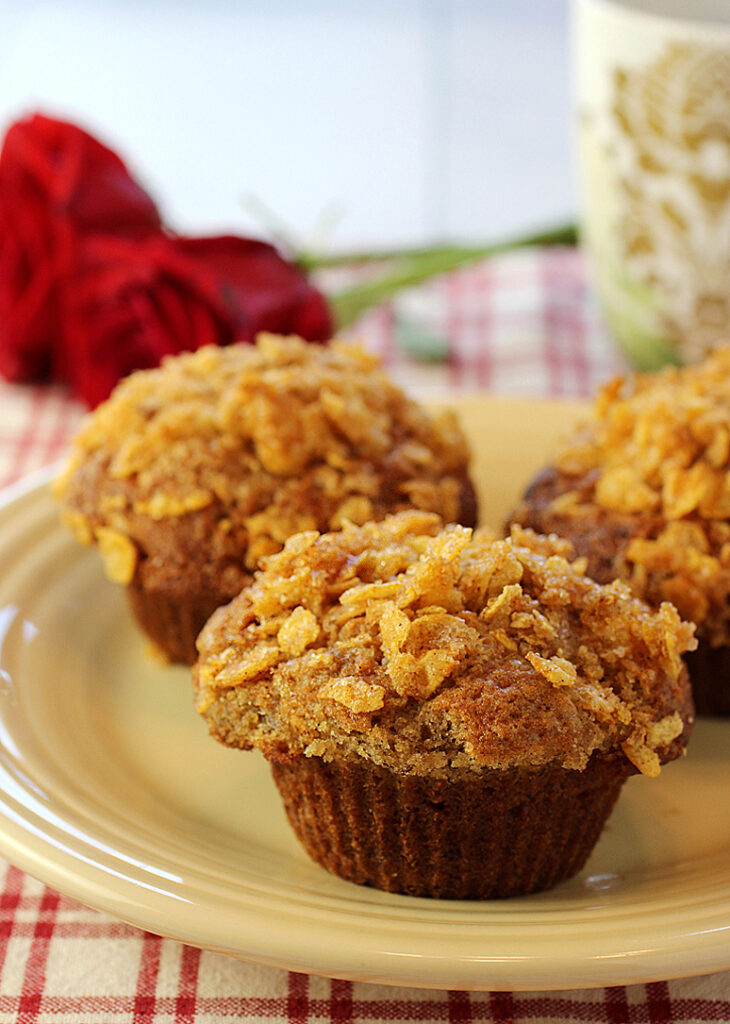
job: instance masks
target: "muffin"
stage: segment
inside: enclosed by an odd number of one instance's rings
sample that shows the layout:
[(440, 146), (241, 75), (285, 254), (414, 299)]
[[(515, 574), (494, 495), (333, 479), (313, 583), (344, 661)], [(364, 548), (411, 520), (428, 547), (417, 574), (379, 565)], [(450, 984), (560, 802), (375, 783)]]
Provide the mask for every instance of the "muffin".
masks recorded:
[(477, 498), (469, 478), (467, 445), (452, 413), (430, 414), (393, 384), (372, 357), (353, 345), (314, 346), (299, 339), (264, 335), (252, 346), (209, 347), (165, 360), (161, 368), (133, 373), (89, 418), (74, 441), (68, 465), (56, 488), (65, 519), (81, 542), (97, 544), (109, 578), (125, 586), (134, 612), (141, 626), (169, 660), (191, 664), (195, 658), (195, 638), (211, 612), (243, 589), (260, 558), (278, 550), (290, 534), (304, 530), (332, 530), (347, 522), (360, 523), (409, 507), (435, 512), (446, 520), (474, 524)]
[(505, 897), (546, 889), (578, 872), (588, 857), (625, 781), (631, 774), (658, 775), (661, 765), (683, 753), (694, 715), (682, 652), (693, 644), (693, 631), (668, 603), (653, 611), (619, 582), (603, 587), (582, 574), (582, 565), (568, 562), (569, 544), (517, 529), (504, 541), (457, 525), (443, 527), (436, 515), (413, 511), (326, 534), (307, 532), (289, 538), (281, 552), (265, 560), (252, 585), (213, 615), (198, 639), (200, 655), (193, 672), (198, 708), (214, 738), (231, 747), (264, 752), (293, 830), (313, 860), (347, 880), (409, 895), (471, 899)]
[(698, 647), (686, 656), (698, 715), (730, 715), (730, 347), (720, 348), (700, 365), (614, 379), (597, 396), (592, 417), (529, 485), (512, 519), (539, 532), (558, 534), (570, 540), (578, 554), (587, 558), (587, 572), (601, 583), (620, 578), (638, 595), (654, 606), (671, 600), (683, 618), (696, 624)]

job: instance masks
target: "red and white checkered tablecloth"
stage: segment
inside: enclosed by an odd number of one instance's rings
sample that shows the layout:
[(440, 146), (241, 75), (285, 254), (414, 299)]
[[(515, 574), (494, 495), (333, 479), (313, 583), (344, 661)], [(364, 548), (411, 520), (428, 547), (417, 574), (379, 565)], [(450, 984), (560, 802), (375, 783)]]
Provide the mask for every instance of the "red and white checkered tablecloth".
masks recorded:
[[(581, 991), (514, 993), (436, 992), (331, 980), (253, 965), (142, 932), (63, 896), (0, 860), (0, 1024), (209, 1024), (232, 1019), (274, 1022), (469, 1022), (662, 1024), (730, 1020), (730, 972), (697, 978)], [(590, 296), (583, 259), (574, 249), (516, 253), (441, 279), (364, 318), (354, 333), (382, 358), (396, 380), (419, 395), (481, 389), (514, 394), (588, 396), (604, 378), (622, 369), (624, 364), (604, 332)], [(0, 485), (8, 483), (58, 458), (84, 411), (57, 389), (15, 387), (0, 382)], [(430, 353), (427, 361), (412, 354), (418, 345)]]

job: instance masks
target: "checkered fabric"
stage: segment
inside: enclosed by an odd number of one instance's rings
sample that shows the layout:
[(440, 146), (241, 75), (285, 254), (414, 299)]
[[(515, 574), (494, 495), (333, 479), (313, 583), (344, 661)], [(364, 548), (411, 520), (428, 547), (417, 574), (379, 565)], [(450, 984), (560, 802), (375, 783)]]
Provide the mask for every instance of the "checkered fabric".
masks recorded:
[[(0, 1024), (206, 1024), (233, 1019), (296, 1024), (335, 1022), (458, 1022), (622, 1024), (680, 1024), (703, 1021), (730, 1021), (730, 972), (700, 978), (582, 991), (515, 993), (434, 992), (331, 980), (252, 965), (146, 933), (78, 904), (0, 861)], [(585, 396), (624, 364), (603, 331), (589, 296), (583, 259), (574, 249), (519, 253), (473, 267), (428, 285), (365, 317), (353, 333), (383, 358), (394, 378), (418, 395), (479, 389), (516, 394)], [(59, 457), (84, 411), (57, 389), (22, 388), (0, 383), (0, 484), (8, 483)]]

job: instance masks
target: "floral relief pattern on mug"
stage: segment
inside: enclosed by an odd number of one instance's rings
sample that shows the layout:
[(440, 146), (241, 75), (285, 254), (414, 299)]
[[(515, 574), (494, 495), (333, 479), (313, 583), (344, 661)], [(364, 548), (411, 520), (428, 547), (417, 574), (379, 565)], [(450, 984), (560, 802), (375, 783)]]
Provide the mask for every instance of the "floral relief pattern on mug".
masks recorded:
[[(596, 257), (599, 284), (610, 324), (636, 364), (648, 369), (667, 360), (692, 362), (702, 357), (715, 342), (730, 335), (730, 52), (695, 43), (669, 43), (657, 59), (642, 68), (613, 67), (610, 107), (601, 126), (599, 118), (584, 118), (584, 155), (591, 206), (604, 202), (610, 190), (614, 195), (592, 227), (589, 220), (587, 235)], [(606, 247), (608, 231), (614, 243)], [(602, 175), (596, 160), (604, 163)], [(611, 182), (605, 180), (610, 166)]]

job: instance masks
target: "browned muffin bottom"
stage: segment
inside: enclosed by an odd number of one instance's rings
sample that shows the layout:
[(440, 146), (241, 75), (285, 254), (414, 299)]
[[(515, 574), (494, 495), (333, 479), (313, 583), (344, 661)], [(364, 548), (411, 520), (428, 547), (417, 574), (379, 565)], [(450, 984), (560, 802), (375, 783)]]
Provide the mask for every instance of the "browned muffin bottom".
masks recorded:
[(565, 560), (569, 544), (517, 530), (503, 542), (455, 525), (444, 530), (436, 517), (411, 511), (337, 533), (297, 535), (255, 575), (253, 584), (213, 616), (198, 639), (200, 658), (193, 671), (199, 707), (213, 736), (231, 747), (259, 748), (270, 761), (293, 829), (315, 861), (348, 879), (411, 894), (474, 899), (534, 891), (570, 876), (584, 864), (626, 777), (638, 771), (650, 776), (684, 751), (694, 715), (682, 651), (693, 644), (691, 630), (668, 604), (653, 612), (619, 583), (603, 588)]
[(272, 772), (290, 824), (308, 855), (328, 871), (352, 882), (414, 896), (471, 900), (505, 898), (545, 890), (574, 876), (584, 866), (599, 837), (626, 780), (636, 770), (626, 759), (593, 757), (581, 772), (549, 767), (465, 775), (455, 780), (403, 775), (366, 763), (329, 763), (318, 757), (272, 756)]
[(196, 640), (205, 623), (215, 610), (234, 596), (219, 589), (209, 592), (199, 591), (178, 593), (165, 590), (149, 590), (134, 580), (125, 590), (130, 608), (138, 624), (166, 660), (174, 664), (192, 665), (197, 657)]
[(717, 717), (730, 716), (730, 650), (728, 646), (714, 647), (699, 637), (697, 650), (686, 653), (685, 658), (691, 681), (694, 700), (698, 715)]
[(446, 521), (476, 522), (476, 495), (468, 474), (468, 450), (452, 413), (433, 415), (409, 398), (387, 378), (373, 358), (355, 346), (337, 343), (325, 348), (290, 338), (262, 336), (256, 344), (204, 349), (167, 360), (160, 369), (136, 373), (118, 386), (111, 398), (92, 415), (76, 439), (69, 464), (57, 487), (67, 521), (82, 542), (98, 544), (109, 577), (126, 586), (137, 620), (172, 661), (194, 662), (194, 639), (211, 612), (241, 591), (261, 557), (279, 550), (288, 536), (305, 529), (335, 529), (348, 521), (361, 523), (410, 506), (435, 512)]
[(730, 377), (730, 348), (722, 348), (699, 366), (611, 381), (598, 395), (593, 417), (560, 451), (553, 462), (532, 481), (510, 521), (570, 539), (576, 553), (587, 559), (587, 572), (602, 583), (619, 578), (652, 605), (671, 600), (684, 618), (697, 625), (698, 648), (686, 656), (699, 715), (730, 714)]

